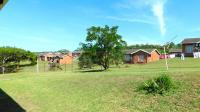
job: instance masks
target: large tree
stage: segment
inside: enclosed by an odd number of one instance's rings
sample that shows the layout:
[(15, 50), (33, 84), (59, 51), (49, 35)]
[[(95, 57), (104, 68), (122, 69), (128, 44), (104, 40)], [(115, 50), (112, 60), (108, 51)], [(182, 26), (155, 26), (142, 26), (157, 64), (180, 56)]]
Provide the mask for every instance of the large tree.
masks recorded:
[[(118, 26), (116, 26), (110, 27), (106, 25), (105, 27), (98, 27), (92, 26), (91, 28), (87, 29), (87, 32), (86, 43), (81, 43), (83, 52), (79, 59), (80, 64), (81, 63), (82, 67), (84, 67), (84, 62), (87, 66), (88, 63), (91, 63), (96, 64), (101, 66), (106, 70), (109, 68), (110, 64), (119, 64), (119, 62), (123, 60), (123, 50), (126, 46), (127, 45), (125, 41), (123, 39), (122, 41), (122, 36), (121, 36), (117, 33), (118, 29)], [(91, 61), (89, 62), (86, 61)]]
[(29, 51), (24, 50), (24, 49), (9, 47), (0, 47), (0, 72), (5, 68), (12, 65), (16, 65), (18, 69), (19, 67), (20, 61), (27, 60), (31, 62), (31, 64), (36, 64), (37, 56), (33, 53)]

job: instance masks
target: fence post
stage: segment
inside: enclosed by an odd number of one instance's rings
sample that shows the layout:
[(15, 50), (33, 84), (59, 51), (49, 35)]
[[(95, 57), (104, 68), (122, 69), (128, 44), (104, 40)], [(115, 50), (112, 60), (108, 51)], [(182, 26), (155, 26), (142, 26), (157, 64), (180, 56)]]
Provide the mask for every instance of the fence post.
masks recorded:
[(66, 62), (65, 64), (65, 73), (66, 71)]
[(44, 64), (44, 73), (45, 71), (45, 62)]
[(39, 61), (37, 57), (37, 66), (36, 70), (37, 68), (37, 73), (39, 73)]

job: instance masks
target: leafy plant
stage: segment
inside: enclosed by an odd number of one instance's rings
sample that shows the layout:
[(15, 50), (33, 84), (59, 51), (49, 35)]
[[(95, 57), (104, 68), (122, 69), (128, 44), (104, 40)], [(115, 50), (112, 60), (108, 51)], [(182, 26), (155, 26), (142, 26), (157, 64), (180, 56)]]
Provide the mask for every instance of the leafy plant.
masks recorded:
[(168, 74), (163, 74), (158, 77), (148, 80), (141, 85), (139, 86), (139, 90), (144, 90), (148, 93), (157, 94), (164, 94), (164, 93), (169, 91), (173, 88), (174, 84), (171, 78)]

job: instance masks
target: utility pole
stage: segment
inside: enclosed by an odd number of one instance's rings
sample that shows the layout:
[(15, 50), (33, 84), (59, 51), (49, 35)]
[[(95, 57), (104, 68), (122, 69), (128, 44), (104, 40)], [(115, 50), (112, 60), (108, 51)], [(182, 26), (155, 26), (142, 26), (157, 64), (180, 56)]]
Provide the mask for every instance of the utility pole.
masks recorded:
[(37, 68), (37, 73), (39, 73), (39, 61), (37, 56), (37, 64), (36, 68), (37, 66), (36, 70)]
[(164, 47), (164, 51), (165, 61), (167, 72), (169, 70), (167, 58), (165, 46)]
[(3, 74), (5, 74), (5, 70), (4, 63), (5, 65), (5, 60), (3, 58), (3, 63), (2, 70)]
[[(167, 57), (166, 48), (164, 44), (164, 55), (166, 68), (167, 72), (169, 69)], [(169, 48), (171, 42), (179, 36), (177, 35), (175, 35), (168, 43), (167, 45), (166, 43), (167, 48)]]
[(65, 62), (65, 74), (66, 72), (66, 66), (67, 62)]
[(73, 56), (72, 58), (72, 69), (71, 67), (73, 73)]

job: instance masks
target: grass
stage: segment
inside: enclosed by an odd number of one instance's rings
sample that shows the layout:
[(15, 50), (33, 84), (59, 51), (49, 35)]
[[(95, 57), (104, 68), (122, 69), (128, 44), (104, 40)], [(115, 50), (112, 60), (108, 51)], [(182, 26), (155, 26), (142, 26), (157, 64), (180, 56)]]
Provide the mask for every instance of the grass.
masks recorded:
[(164, 59), (158, 62), (152, 63), (145, 65), (124, 65), (119, 68), (113, 66), (109, 71), (103, 72), (80, 72), (74, 67), (73, 73), (71, 67), (72, 66), (67, 66), (66, 72), (62, 71), (54, 72), (47, 72), (42, 71), (39, 73), (35, 73), (35, 67), (26, 67), (18, 73), (14, 73), (0, 76), (0, 88), (8, 94), (28, 112), (131, 112), (144, 111), (151, 112), (160, 111), (165, 112), (172, 111), (176, 112), (180, 111), (184, 112), (188, 111), (199, 112), (200, 110), (200, 60), (198, 59), (187, 58), (184, 62), (179, 59), (169, 59), (169, 72), (174, 80), (178, 83), (179, 87), (174, 91), (170, 92), (163, 96), (161, 95), (148, 95), (137, 91), (138, 85), (143, 82), (158, 75), (162, 72), (166, 72), (165, 64)]

